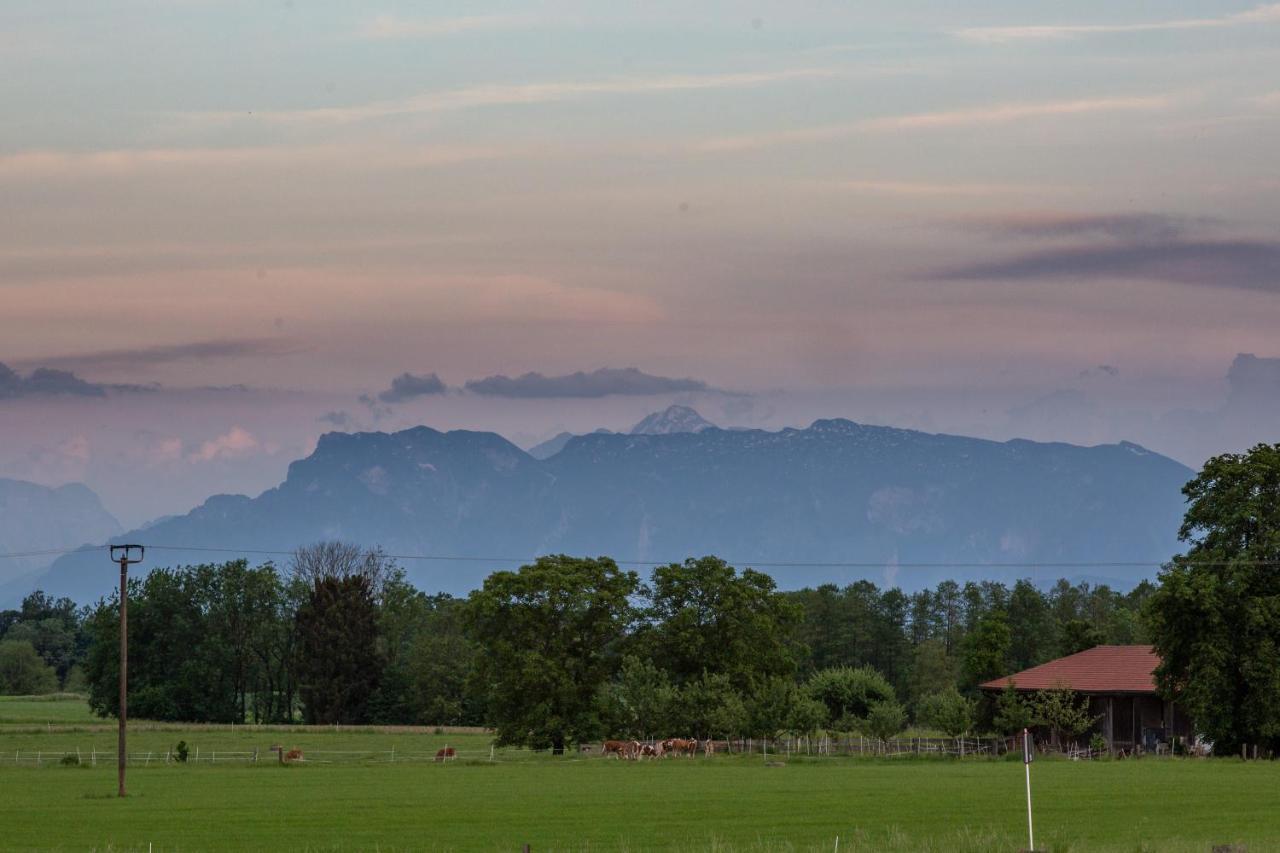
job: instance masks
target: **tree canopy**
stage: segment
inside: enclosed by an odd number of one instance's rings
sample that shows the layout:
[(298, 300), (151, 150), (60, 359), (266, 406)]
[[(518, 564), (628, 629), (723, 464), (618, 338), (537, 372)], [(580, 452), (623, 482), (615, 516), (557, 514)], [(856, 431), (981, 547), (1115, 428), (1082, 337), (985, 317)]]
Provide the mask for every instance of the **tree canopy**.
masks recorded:
[(1242, 744), (1258, 744), (1274, 750), (1280, 747), (1280, 445), (1262, 444), (1243, 454), (1220, 455), (1208, 461), (1199, 475), (1182, 489), (1190, 503), (1179, 536), (1190, 547), (1161, 572), (1159, 588), (1152, 594), (1146, 611), (1154, 644), (1162, 659), (1155, 676), (1165, 694), (1174, 695), (1220, 752), (1232, 753)]
[(636, 616), (631, 600), (640, 585), (636, 573), (622, 570), (610, 558), (578, 558), (560, 555), (543, 557), (517, 571), (498, 571), (486, 578), (483, 588), (470, 594), (466, 611), (466, 627), (481, 650), (475, 661), (474, 683), (485, 695), (497, 742), (562, 751), (567, 744), (596, 737), (600, 730), (597, 696), (619, 665), (623, 644)]

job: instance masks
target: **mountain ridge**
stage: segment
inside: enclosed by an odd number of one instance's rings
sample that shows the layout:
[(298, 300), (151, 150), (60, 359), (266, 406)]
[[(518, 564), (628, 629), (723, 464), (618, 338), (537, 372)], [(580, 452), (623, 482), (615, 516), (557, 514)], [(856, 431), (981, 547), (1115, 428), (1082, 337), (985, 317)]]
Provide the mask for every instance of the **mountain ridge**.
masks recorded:
[[(341, 538), (403, 554), (467, 559), (406, 561), (411, 579), (423, 588), (465, 593), (490, 572), (551, 552), (606, 554), (624, 561), (670, 561), (713, 552), (734, 560), (800, 564), (778, 574), (782, 587), (868, 576), (917, 587), (945, 577), (984, 576), (982, 570), (914, 569), (908, 577), (895, 564), (985, 564), (1007, 575), (1009, 563), (1161, 562), (1173, 555), (1182, 509), (1181, 487), (1194, 473), (1179, 463), (1130, 443), (1089, 447), (1015, 439), (1004, 442), (875, 426), (833, 417), (778, 431), (708, 429), (655, 435), (600, 433), (574, 436), (555, 454), (540, 460), (493, 432), (416, 427), (398, 432), (325, 433), (310, 456), (291, 463), (284, 482), (258, 496), (215, 496), (185, 516), (158, 523), (143, 537), (157, 544), (287, 551), (318, 539)], [(67, 595), (105, 587), (78, 555), (67, 555), (43, 579)], [(157, 553), (155, 565), (190, 562), (182, 552)], [(859, 569), (822, 569), (812, 564), (859, 564)], [(1129, 584), (1154, 572), (1145, 570), (1116, 580)]]

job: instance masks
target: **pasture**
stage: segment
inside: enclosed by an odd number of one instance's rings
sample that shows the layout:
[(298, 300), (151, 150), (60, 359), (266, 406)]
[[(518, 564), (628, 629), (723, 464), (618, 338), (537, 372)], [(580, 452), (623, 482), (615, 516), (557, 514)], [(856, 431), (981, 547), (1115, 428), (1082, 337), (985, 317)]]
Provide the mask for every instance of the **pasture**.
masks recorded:
[[(115, 746), (113, 725), (65, 711), (64, 722), (38, 721), (29, 701), (0, 703), (0, 845), (7, 849), (189, 850), (226, 849), (399, 850), (410, 849), (513, 850), (528, 842), (533, 850), (832, 850), (838, 834), (841, 850), (1016, 850), (1025, 845), (1023, 770), (1020, 761), (793, 757), (782, 766), (769, 766), (758, 755), (634, 762), (500, 750), (490, 762), (486, 734), (418, 729), (173, 726), (140, 722), (131, 733), (131, 755), (162, 753), (184, 738), (202, 760), (181, 765), (139, 761), (130, 772), (130, 798), (116, 800), (112, 759), (77, 766), (13, 762), (14, 753), (110, 752)], [(1209, 851), (1214, 844), (1244, 843), (1251, 852), (1280, 848), (1280, 763), (1173, 759), (1084, 762), (1041, 759), (1033, 769), (1038, 849), (1061, 851)], [(305, 763), (281, 767), (265, 749), (272, 743), (303, 748)], [(458, 762), (434, 763), (428, 757), (447, 742), (460, 750)], [(261, 759), (252, 764), (244, 759), (256, 747)]]

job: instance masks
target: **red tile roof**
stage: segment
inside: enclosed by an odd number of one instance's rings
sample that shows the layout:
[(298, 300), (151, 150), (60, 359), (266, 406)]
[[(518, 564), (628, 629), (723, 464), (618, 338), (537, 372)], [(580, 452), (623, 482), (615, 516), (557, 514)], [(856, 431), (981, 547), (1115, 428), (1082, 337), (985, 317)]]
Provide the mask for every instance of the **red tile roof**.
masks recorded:
[(1039, 690), (1065, 686), (1078, 692), (1093, 693), (1156, 693), (1153, 672), (1161, 660), (1151, 645), (1103, 645), (1040, 665), (1015, 674), (983, 683), (981, 688), (996, 690), (1005, 688), (1012, 680), (1017, 690)]

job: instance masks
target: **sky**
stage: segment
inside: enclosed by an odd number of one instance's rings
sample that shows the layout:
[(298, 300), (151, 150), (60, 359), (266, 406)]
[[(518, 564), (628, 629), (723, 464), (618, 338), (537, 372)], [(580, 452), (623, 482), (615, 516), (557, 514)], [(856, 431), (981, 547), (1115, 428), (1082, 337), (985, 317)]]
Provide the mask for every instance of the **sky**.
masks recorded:
[(7, 0), (0, 16), (0, 363), (0, 475), (44, 483), (87, 482), (126, 525), (190, 508), (211, 493), (265, 490), (327, 430), (431, 427), (493, 429), (525, 447), (563, 430), (622, 429), (669, 402), (688, 402), (722, 425), (778, 428), (828, 416), (997, 438), (1140, 443), (1190, 464), (1276, 435), (1280, 380), (1280, 5), (1245, 2), (677, 2), (383, 3)]

